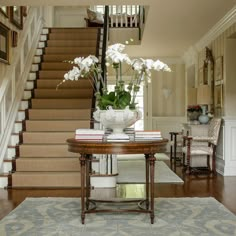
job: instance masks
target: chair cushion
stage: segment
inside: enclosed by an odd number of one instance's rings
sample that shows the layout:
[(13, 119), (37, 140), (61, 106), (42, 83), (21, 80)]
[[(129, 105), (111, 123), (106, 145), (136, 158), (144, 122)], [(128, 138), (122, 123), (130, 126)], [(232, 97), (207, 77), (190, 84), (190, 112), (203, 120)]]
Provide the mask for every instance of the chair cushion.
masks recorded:
[[(204, 146), (192, 146), (190, 150), (190, 154), (191, 156), (194, 155), (211, 155), (213, 154), (213, 150), (212, 147)], [(183, 147), (182, 150), (184, 154), (187, 154), (187, 149), (188, 149), (187, 147)]]

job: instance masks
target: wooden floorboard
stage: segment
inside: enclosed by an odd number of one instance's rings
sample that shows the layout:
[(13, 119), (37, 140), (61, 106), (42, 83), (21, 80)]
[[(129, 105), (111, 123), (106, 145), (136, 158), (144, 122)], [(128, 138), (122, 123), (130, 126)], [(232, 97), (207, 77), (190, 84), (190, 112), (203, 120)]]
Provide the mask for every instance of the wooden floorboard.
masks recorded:
[[(227, 208), (235, 214), (236, 214), (236, 204), (235, 200), (236, 192), (236, 177), (224, 177), (219, 175), (212, 177), (206, 175), (196, 176), (193, 175), (189, 176), (184, 176), (181, 171), (181, 167), (177, 167), (177, 174), (184, 180), (184, 184), (180, 185), (176, 184), (155, 184), (155, 197), (213, 197), (223, 204)], [(30, 197), (80, 197), (80, 189), (10, 189), (6, 190), (4, 189), (0, 189), (0, 220), (5, 216), (22, 202), (25, 198)], [(133, 197), (139, 197), (140, 191), (136, 191), (134, 190), (144, 186), (132, 184), (127, 185), (123, 184), (118, 186), (118, 188), (133, 188)], [(118, 197), (128, 197), (123, 195)]]

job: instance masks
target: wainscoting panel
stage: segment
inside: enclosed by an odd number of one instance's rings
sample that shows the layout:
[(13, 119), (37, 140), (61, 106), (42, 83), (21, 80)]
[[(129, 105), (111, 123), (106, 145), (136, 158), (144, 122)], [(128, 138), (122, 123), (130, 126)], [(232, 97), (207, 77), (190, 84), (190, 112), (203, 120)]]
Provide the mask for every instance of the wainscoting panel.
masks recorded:
[(236, 139), (236, 117), (232, 118), (224, 118), (225, 125), (225, 129), (224, 148), (224, 159), (225, 163), (223, 176), (236, 176), (236, 145), (235, 147)]

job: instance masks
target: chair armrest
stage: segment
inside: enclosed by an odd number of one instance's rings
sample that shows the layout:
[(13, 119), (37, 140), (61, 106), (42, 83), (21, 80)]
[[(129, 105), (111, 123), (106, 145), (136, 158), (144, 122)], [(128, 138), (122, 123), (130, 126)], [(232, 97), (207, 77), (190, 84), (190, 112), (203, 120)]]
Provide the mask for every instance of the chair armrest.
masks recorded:
[(172, 131), (170, 132), (169, 133), (169, 134), (178, 135), (182, 134), (182, 132), (176, 132)]
[(178, 135), (182, 135), (184, 133), (180, 132), (176, 132), (173, 131), (169, 132), (171, 139), (172, 140), (173, 140), (173, 136), (175, 140)]
[(205, 136), (194, 136), (192, 137), (194, 141), (205, 142), (210, 142), (214, 140), (214, 138)]

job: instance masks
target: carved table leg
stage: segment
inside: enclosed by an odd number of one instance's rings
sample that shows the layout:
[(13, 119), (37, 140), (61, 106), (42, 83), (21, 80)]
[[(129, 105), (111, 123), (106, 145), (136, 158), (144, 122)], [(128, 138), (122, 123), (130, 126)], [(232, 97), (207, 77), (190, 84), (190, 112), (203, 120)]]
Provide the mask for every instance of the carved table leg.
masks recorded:
[(81, 220), (82, 224), (84, 224), (85, 218), (85, 203), (84, 199), (85, 195), (84, 191), (85, 177), (85, 172), (86, 162), (86, 158), (84, 154), (81, 154), (80, 158), (81, 172)]
[(145, 154), (145, 158), (146, 172), (146, 208), (148, 211), (149, 207), (149, 154)]
[(176, 163), (177, 159), (176, 161), (176, 157), (177, 153), (176, 155), (177, 151), (177, 137), (175, 136), (177, 136), (175, 133), (174, 138), (174, 170), (176, 173)]
[(151, 220), (151, 224), (155, 223), (154, 222), (154, 216), (155, 218), (154, 211), (154, 184), (155, 168), (155, 163), (156, 159), (154, 155), (155, 154), (151, 154), (149, 158), (150, 168), (150, 195), (151, 211), (150, 216)]
[(190, 156), (191, 154), (190, 151), (191, 153), (190, 148), (191, 148), (190, 145), (190, 140), (188, 140), (187, 147), (187, 165), (186, 174), (190, 174)]
[(86, 155), (86, 175), (85, 173), (86, 179), (86, 210), (90, 209), (89, 208), (89, 204), (90, 190), (90, 177), (91, 167), (91, 163), (92, 155)]

